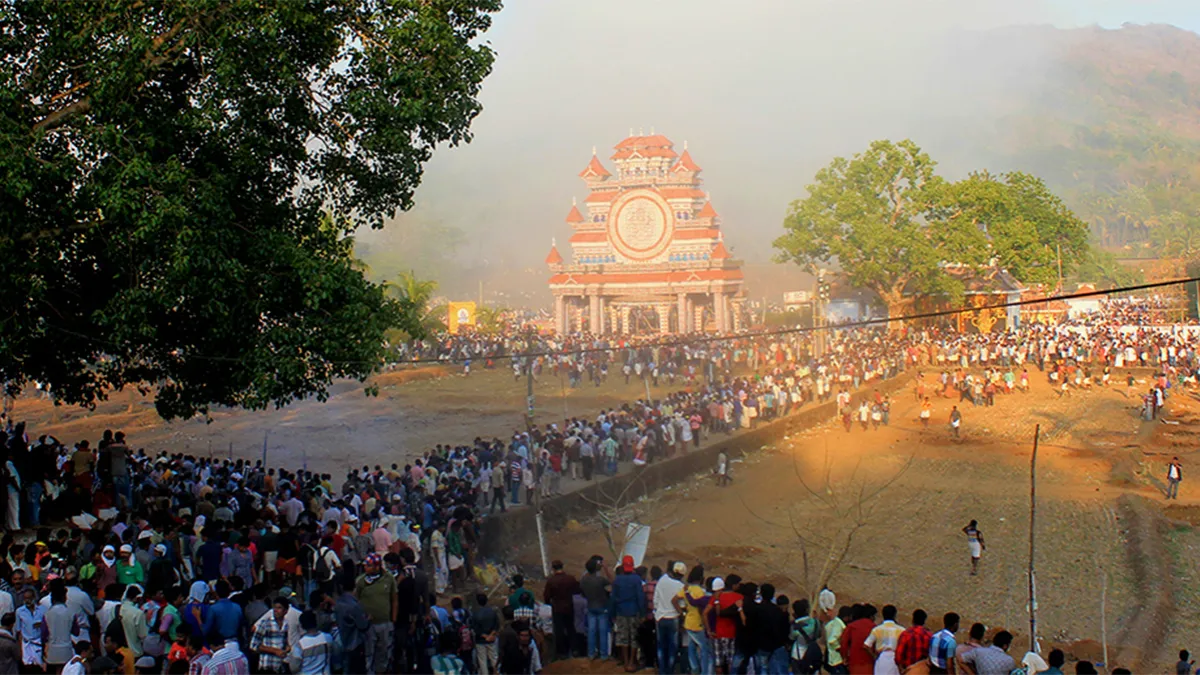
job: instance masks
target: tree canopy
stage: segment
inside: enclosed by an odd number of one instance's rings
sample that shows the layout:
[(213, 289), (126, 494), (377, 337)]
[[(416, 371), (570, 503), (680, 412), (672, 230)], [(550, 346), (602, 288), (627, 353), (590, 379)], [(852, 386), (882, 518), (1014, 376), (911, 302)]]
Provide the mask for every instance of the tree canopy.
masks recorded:
[(946, 264), (960, 264), (980, 268), (996, 262), (1024, 282), (1050, 282), (1058, 276), (1057, 261), (1060, 249), (1065, 273), (1087, 252), (1087, 229), (1039, 179), (1021, 172), (994, 176), (982, 171), (954, 183), (935, 174), (936, 163), (910, 140), (873, 142), (867, 150), (849, 159), (838, 157), (818, 172), (805, 197), (792, 203), (784, 223), (785, 233), (775, 241), (779, 260), (795, 262), (812, 272), (820, 265), (836, 263), (854, 286), (875, 290), (893, 313), (901, 312), (907, 303), (906, 293), (961, 295), (961, 281), (946, 272)]
[(365, 377), (379, 364), (388, 328), (420, 331), (411, 305), (390, 298), (355, 265), (349, 233), (409, 208), (425, 162), (438, 144), (469, 141), (469, 125), (480, 110), (478, 91), (493, 62), (493, 52), (479, 40), (500, 0), (179, 0), (167, 4), (101, 0), (83, 3), (28, 0), (0, 4), (0, 248), (0, 271), (7, 290), (0, 299), (0, 373), (11, 393), (33, 379), (47, 385), (58, 401), (91, 405), (108, 390), (134, 384), (155, 384), (157, 411), (165, 417), (188, 416), (217, 404), (258, 408), (310, 395), (324, 396), (333, 377)]

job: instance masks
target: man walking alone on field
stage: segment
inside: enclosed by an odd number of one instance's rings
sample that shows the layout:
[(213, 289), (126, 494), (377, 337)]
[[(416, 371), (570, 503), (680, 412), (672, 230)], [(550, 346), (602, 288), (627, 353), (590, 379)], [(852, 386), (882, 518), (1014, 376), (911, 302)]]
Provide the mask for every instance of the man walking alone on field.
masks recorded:
[(1178, 457), (1174, 457), (1168, 466), (1167, 477), (1167, 490), (1166, 499), (1177, 499), (1178, 487), (1182, 479), (1181, 464)]

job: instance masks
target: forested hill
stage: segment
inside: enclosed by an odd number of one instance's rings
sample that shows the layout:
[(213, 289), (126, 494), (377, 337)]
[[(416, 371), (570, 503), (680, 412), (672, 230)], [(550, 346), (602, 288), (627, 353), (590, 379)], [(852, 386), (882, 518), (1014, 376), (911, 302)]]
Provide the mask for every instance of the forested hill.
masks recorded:
[[(1113, 30), (1095, 28), (1060, 30), (1047, 27), (1010, 28), (992, 33), (974, 47), (1011, 54), (1009, 75), (1037, 84), (1016, 100), (1003, 100), (1003, 86), (995, 94), (995, 116), (983, 115), (975, 147), (999, 164), (1039, 174), (1065, 195), (1072, 207), (1091, 223), (1100, 244), (1136, 255), (1195, 255), (1200, 253), (1200, 105), (1200, 35), (1167, 25), (1131, 26)], [(1041, 59), (1022, 61), (1027, 53), (1038, 53)]]

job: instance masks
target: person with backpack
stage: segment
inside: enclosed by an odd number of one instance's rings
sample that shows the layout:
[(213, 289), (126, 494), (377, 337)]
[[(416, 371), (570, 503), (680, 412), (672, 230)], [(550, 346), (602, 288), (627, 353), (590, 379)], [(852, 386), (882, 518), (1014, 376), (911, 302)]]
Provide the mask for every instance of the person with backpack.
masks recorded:
[(337, 585), (335, 581), (341, 570), (342, 564), (337, 554), (333, 549), (333, 536), (326, 535), (321, 538), (320, 545), (317, 549), (312, 569), (312, 581), (324, 592), (328, 595), (333, 595)]
[(475, 639), (474, 633), (471, 623), (471, 613), (465, 608), (461, 597), (453, 597), (451, 601), (450, 622), (453, 639), (457, 644), (456, 652), (463, 665), (464, 672), (470, 672), (474, 661)]
[(790, 637), (792, 641), (791, 658), (793, 666), (793, 671), (799, 675), (813, 675), (822, 669), (823, 657), (820, 646), (822, 631), (822, 627), (819, 621), (811, 615), (809, 599), (803, 598), (793, 602), (793, 610), (794, 618), (791, 626)]

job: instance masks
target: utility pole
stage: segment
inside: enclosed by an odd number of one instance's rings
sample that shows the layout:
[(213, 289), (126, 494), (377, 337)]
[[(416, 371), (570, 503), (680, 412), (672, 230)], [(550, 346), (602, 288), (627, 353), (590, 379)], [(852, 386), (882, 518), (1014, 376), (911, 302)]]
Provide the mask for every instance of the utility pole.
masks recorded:
[(539, 550), (542, 563), (543, 574), (548, 577), (550, 573), (548, 555), (546, 546), (542, 499), (542, 481), (546, 478), (541, 466), (541, 459), (534, 446), (535, 441), (533, 436), (535, 407), (533, 371), (534, 337), (535, 331), (531, 325), (526, 330), (527, 343), (525, 357), (525, 363), (527, 378), (527, 401), (526, 424), (529, 440), (530, 461), (534, 462), (533, 471), (537, 479), (534, 490), (535, 521), (539, 544)]
[(1037, 653), (1037, 624), (1036, 615), (1037, 609), (1035, 571), (1035, 544), (1036, 522), (1036, 464), (1038, 444), (1040, 433), (1040, 424), (1035, 426), (1035, 434), (1031, 462), (1031, 485), (1029, 551), (1028, 580), (1030, 635), (1030, 651)]
[(818, 272), (813, 297), (813, 305), (814, 309), (813, 324), (815, 329), (814, 350), (814, 357), (818, 358), (824, 355), (825, 335), (825, 305), (829, 298), (830, 287), (825, 278), (826, 271), (822, 267)]
[(1063, 290), (1063, 275), (1062, 270), (1061, 247), (1061, 242), (1056, 245), (1056, 256), (1058, 276), (1058, 288), (1060, 294)]
[(527, 377), (527, 401), (526, 422), (527, 432), (532, 432), (535, 408), (533, 373), (533, 330), (531, 326), (527, 326), (526, 333), (526, 342), (525, 365)]

